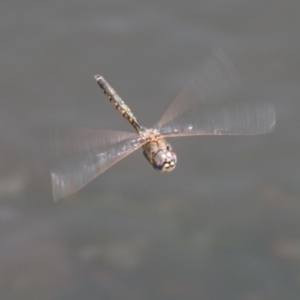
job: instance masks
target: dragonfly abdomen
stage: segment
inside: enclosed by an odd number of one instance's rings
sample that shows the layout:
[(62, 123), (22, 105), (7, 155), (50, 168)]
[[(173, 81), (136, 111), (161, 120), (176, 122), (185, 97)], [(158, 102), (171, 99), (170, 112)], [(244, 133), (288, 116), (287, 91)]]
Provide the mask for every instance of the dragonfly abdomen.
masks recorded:
[(144, 129), (143, 128), (139, 123), (137, 119), (131, 110), (121, 98), (109, 84), (102, 76), (98, 75), (94, 76), (98, 84), (103, 91), (105, 95), (109, 100), (111, 103), (118, 111), (134, 128), (137, 132), (139, 132)]

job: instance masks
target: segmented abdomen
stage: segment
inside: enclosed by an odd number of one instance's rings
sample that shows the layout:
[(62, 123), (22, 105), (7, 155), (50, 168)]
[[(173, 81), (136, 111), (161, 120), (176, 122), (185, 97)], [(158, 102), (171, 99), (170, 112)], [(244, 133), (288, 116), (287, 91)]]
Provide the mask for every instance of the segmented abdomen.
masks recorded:
[(111, 103), (118, 111), (134, 128), (137, 132), (138, 132), (144, 129), (143, 128), (139, 123), (137, 119), (130, 109), (121, 98), (109, 84), (102, 76), (96, 75), (95, 78), (97, 82), (100, 87), (104, 92), (105, 96), (108, 98)]

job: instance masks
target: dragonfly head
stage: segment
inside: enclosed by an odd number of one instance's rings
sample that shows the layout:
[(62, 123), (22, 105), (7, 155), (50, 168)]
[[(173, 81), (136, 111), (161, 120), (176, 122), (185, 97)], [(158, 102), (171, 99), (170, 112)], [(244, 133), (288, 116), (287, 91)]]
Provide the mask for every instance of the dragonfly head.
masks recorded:
[(172, 151), (171, 146), (167, 145), (166, 149), (157, 151), (153, 157), (153, 165), (154, 169), (155, 169), (162, 172), (168, 172), (172, 171), (175, 167), (177, 162), (177, 157), (175, 153), (175, 152)]

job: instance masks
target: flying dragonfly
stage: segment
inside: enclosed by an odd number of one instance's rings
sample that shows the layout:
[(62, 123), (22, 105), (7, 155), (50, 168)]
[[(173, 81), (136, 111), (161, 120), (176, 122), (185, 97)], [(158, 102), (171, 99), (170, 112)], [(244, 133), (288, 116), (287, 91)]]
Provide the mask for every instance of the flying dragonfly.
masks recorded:
[(231, 90), (239, 86), (240, 78), (232, 63), (225, 53), (219, 50), (214, 52), (205, 62), (200, 71), (190, 80), (182, 91), (162, 116), (154, 127), (150, 128), (143, 127), (131, 110), (103, 77), (99, 75), (94, 76), (96, 81), (110, 102), (118, 111), (132, 126), (136, 132), (129, 132), (83, 128), (63, 129), (57, 129), (55, 135), (55, 157), (60, 159), (51, 170), (52, 189), (54, 200), (62, 199), (74, 193), (119, 161), (138, 149), (142, 147), (144, 156), (155, 169), (162, 172), (169, 172), (175, 169), (177, 157), (171, 146), (166, 140), (166, 138), (190, 136), (213, 135), (248, 135), (263, 134), (271, 131), (275, 125), (275, 110), (273, 105), (269, 103), (249, 104), (241, 102), (235, 103), (224, 101), (224, 96)]

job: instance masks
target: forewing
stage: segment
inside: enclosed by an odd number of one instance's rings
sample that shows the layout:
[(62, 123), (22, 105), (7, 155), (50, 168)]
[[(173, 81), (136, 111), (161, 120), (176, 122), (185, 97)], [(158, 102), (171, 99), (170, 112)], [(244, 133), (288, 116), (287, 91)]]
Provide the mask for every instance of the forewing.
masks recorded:
[(129, 132), (97, 129), (93, 128), (82, 127), (72, 126), (66, 126), (62, 127), (56, 127), (52, 132), (52, 140), (54, 141), (52, 147), (53, 156), (56, 160), (71, 154), (82, 152), (92, 149), (98, 149), (101, 151), (105, 151), (113, 145), (130, 138), (134, 139), (138, 137), (137, 133)]
[[(52, 189), (54, 200), (58, 200), (64, 198), (77, 191), (117, 162), (131, 153), (143, 145), (144, 141), (137, 134), (117, 131), (82, 129), (74, 129), (58, 130), (56, 133), (57, 137), (54, 149), (56, 158), (62, 158), (55, 164), (51, 170)], [(67, 136), (68, 131), (70, 135)]]
[(240, 85), (240, 78), (232, 63), (225, 53), (220, 49), (213, 51), (209, 58), (206, 60), (201, 68), (194, 77), (190, 79), (182, 91), (166, 111), (156, 125), (157, 128), (162, 127), (169, 122), (192, 107), (201, 103), (205, 103), (211, 99), (218, 98), (222, 96), (228, 91)]
[(230, 60), (222, 50), (217, 50), (212, 53), (196, 76), (191, 79), (183, 90), (167, 110), (156, 126), (161, 134), (167, 137), (177, 136), (198, 135), (235, 135), (260, 134), (268, 132), (274, 128), (275, 124), (275, 111), (272, 104), (258, 102), (250, 104), (239, 100), (235, 102), (235, 97), (232, 97), (232, 92), (240, 86), (240, 78), (238, 74)]
[(193, 109), (185, 112), (167, 124), (158, 130), (163, 136), (168, 137), (199, 135), (249, 135), (266, 133), (272, 130), (275, 125), (275, 110), (273, 105), (268, 103), (263, 103), (254, 105), (240, 104), (223, 105), (212, 105), (193, 107)]

